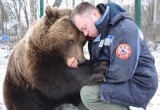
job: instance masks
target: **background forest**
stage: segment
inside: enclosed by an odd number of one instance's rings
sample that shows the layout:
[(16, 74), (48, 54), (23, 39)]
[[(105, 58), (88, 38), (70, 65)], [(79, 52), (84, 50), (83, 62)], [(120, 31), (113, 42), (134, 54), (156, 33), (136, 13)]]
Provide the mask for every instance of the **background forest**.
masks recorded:
[[(145, 36), (149, 41), (153, 41), (154, 43), (154, 48), (156, 49), (158, 43), (160, 43), (160, 17), (160, 9), (159, 4), (160, 6), (160, 0), (0, 0), (0, 36), (7, 34), (10, 36), (12, 42), (15, 42), (22, 38), (31, 24), (35, 21), (40, 18), (40, 17), (43, 13), (45, 5), (48, 4), (59, 7), (65, 7), (74, 8), (74, 6), (81, 2), (86, 1), (87, 1), (95, 5), (96, 5), (101, 2), (104, 3), (110, 2), (114, 2), (118, 4), (124, 8), (130, 14), (134, 21), (136, 17), (136, 12), (141, 14), (141, 16), (139, 16), (140, 20), (140, 27), (142, 30)], [(141, 2), (140, 12), (137, 12), (135, 7), (137, 2)]]

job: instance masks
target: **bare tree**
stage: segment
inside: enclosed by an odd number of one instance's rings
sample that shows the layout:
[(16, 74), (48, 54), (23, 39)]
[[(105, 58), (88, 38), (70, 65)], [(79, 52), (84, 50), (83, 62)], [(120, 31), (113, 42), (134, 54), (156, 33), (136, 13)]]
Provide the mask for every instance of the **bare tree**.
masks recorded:
[(84, 2), (84, 0), (81, 0), (81, 2)]
[(160, 18), (156, 16), (159, 16), (160, 15), (160, 11), (158, 11), (158, 8), (160, 7), (156, 7), (160, 4), (160, 1), (158, 0), (143, 0), (144, 1), (141, 3), (146, 3), (143, 5), (142, 12), (142, 26), (143, 26), (142, 28), (144, 33), (147, 38), (147, 39), (151, 40), (155, 42), (154, 44), (156, 45), (156, 42), (160, 41), (159, 34), (160, 36), (160, 30), (159, 28), (160, 24), (159, 22)]
[(62, 0), (55, 0), (55, 3), (54, 1), (53, 7), (59, 7), (61, 4)]
[(29, 27), (29, 21), (27, 8), (28, 4), (27, 5), (27, 0), (21, 0), (22, 9), (24, 13), (27, 26), (27, 30)]
[(37, 0), (29, 0), (30, 12), (30, 25), (32, 25), (32, 23), (36, 21), (37, 17)]
[(156, 26), (156, 22), (157, 16), (156, 17), (157, 13), (157, 0), (154, 0), (154, 9), (153, 14), (153, 18), (154, 28)]
[(6, 22), (7, 23), (9, 19), (6, 11), (1, 1), (0, 2), (0, 14), (1, 18), (0, 21), (1, 19), (0, 26), (1, 26), (0, 29), (2, 30), (2, 34), (6, 33), (5, 32), (4, 23)]
[(48, 0), (46, 0), (46, 4), (48, 4)]
[(7, 9), (8, 7), (15, 20), (16, 22), (17, 20), (18, 33), (17, 31), (18, 37), (19, 39), (23, 37), (25, 33), (24, 30), (24, 25), (22, 23), (22, 12), (24, 12), (23, 9), (23, 3), (24, 5), (23, 0), (15, 0), (9, 1), (11, 0), (5, 0), (6, 5), (7, 3)]
[(94, 6), (95, 4), (95, 0), (91, 0), (91, 2)]
[(66, 7), (70, 7), (69, 6), (68, 0), (65, 0), (66, 4)]
[(75, 5), (75, 0), (72, 0), (72, 7), (76, 6)]
[(73, 8), (75, 6), (75, 2), (77, 1), (73, 0), (65, 0), (65, 3), (66, 7)]

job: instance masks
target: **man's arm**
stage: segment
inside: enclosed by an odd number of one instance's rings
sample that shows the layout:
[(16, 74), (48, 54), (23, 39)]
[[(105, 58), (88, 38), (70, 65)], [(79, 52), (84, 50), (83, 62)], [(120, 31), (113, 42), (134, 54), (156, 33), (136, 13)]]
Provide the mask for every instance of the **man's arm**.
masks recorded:
[(117, 35), (115, 40), (118, 42), (114, 43), (111, 49), (110, 65), (108, 71), (107, 70), (105, 74), (106, 78), (106, 81), (112, 83), (124, 82), (132, 78), (133, 75), (137, 66), (140, 52), (140, 39), (139, 35), (136, 31), (129, 29), (124, 29)]

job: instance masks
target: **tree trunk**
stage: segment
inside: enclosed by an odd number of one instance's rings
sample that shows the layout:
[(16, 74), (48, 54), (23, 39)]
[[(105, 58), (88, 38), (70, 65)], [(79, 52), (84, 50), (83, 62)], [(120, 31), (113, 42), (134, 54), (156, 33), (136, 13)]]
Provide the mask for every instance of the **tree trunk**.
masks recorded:
[(93, 0), (91, 0), (91, 2), (94, 6), (95, 5), (95, 1)]
[(16, 21), (17, 19), (18, 25), (18, 39), (20, 39), (24, 36), (20, 33), (22, 32), (21, 23), (21, 15), (22, 5), (20, 0), (13, 0), (12, 3), (13, 3), (13, 7), (15, 11)]
[(3, 10), (1, 6), (1, 24), (2, 32), (2, 36), (5, 32), (4, 31), (4, 16), (3, 18), (4, 14), (3, 16)]
[(1, 1), (0, 2), (0, 9), (1, 13), (0, 11), (1, 16), (0, 14), (1, 18), (1, 26), (2, 34), (5, 34), (4, 23), (5, 21), (7, 24), (8, 19), (8, 15), (7, 14)]
[(72, 7), (76, 6), (75, 5), (75, 0), (72, 0)]
[(154, 8), (153, 15), (153, 19), (154, 29), (156, 26), (156, 22), (157, 18), (156, 14), (157, 16), (157, 0), (154, 0)]
[(37, 6), (36, 8), (37, 1), (35, 0), (31, 0), (29, 1), (30, 11), (30, 16), (29, 14), (30, 19), (29, 17), (30, 23), (29, 22), (30, 26), (34, 23), (33, 22), (37, 21), (36, 20)]
[(22, 8), (24, 13), (27, 26), (27, 30), (29, 27), (29, 20), (27, 10), (27, 1), (25, 0), (23, 0), (21, 4), (22, 4)]
[(53, 7), (59, 7), (61, 4), (62, 0), (55, 0), (55, 3), (54, 1)]

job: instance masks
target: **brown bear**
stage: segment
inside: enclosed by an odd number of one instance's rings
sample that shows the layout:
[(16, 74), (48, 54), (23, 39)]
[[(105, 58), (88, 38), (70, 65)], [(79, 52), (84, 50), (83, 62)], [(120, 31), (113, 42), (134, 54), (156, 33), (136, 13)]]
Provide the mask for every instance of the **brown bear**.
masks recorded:
[[(19, 41), (11, 55), (9, 61), (5, 79), (3, 93), (4, 91), (4, 98), (5, 104), (8, 110), (55, 110), (58, 105), (65, 103), (71, 103), (77, 106), (80, 101), (79, 93), (82, 86), (88, 84), (92, 84), (98, 81), (102, 81), (104, 77), (103, 74), (106, 68), (106, 63), (92, 64), (94, 63), (87, 61), (86, 63), (83, 53), (83, 47), (86, 41), (85, 37), (71, 22), (70, 18), (71, 10), (69, 9), (62, 9), (49, 6), (46, 6), (45, 15), (30, 28), (23, 39)], [(71, 57), (77, 58), (80, 64), (78, 68), (74, 69), (67, 67), (66, 63), (66, 59)]]

